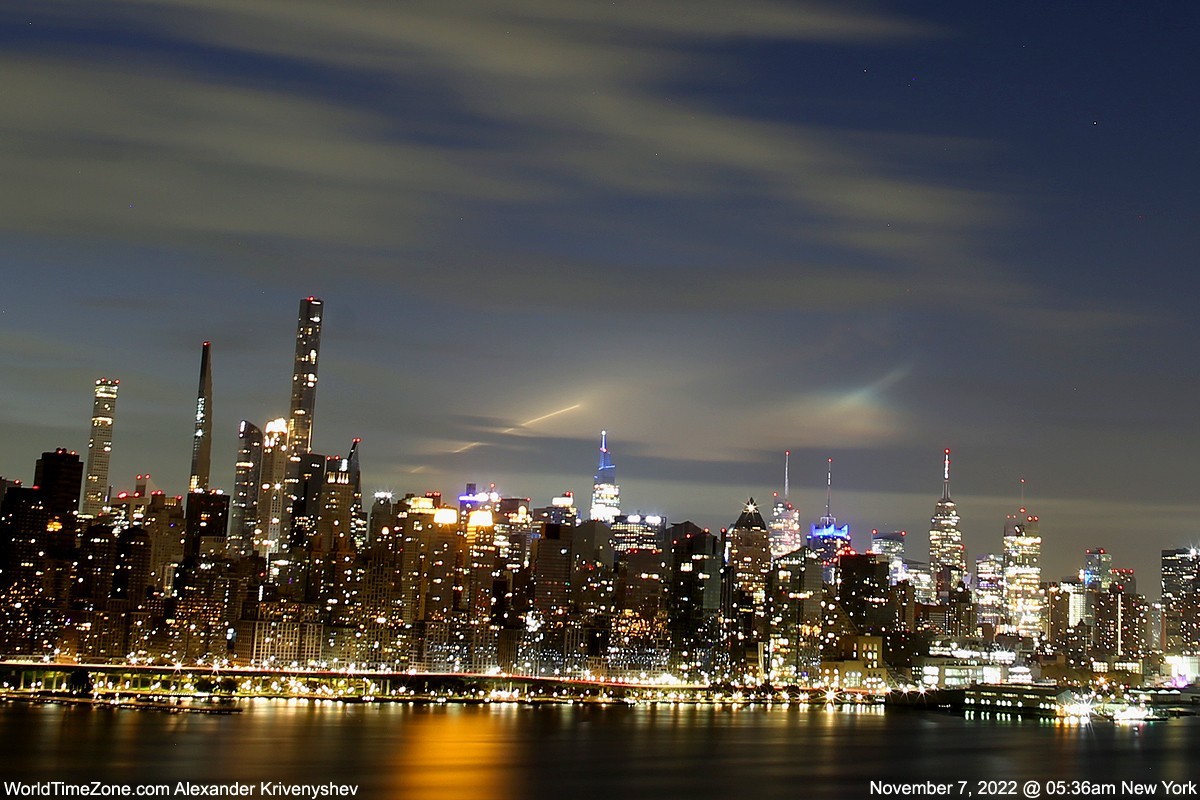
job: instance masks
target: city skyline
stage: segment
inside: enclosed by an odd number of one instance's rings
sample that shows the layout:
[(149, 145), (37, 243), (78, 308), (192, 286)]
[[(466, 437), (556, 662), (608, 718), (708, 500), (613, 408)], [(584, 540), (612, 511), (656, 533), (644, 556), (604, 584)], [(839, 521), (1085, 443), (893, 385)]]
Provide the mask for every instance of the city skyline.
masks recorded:
[(1102, 1), (1088, 13), (1026, 4), (995, 10), (941, 2), (903, 13), (865, 4), (790, 4), (593, 6), (573, 3), (408, 4), (400, 10), (353, 3), (334, 8), (143, 2), (118, 5), (75, 2), (0, 11), (3, 63), (15, 104), (0, 158), (7, 176), (1, 239), (10, 267), (0, 309), (0, 474), (29, 481), (34, 458), (57, 447), (86, 451), (90, 388), (101, 375), (122, 379), (109, 482), (124, 489), (146, 471), (175, 493), (187, 487), (196, 397), (196, 344), (213, 342), (212, 484), (232, 493), (239, 420), (264, 424), (287, 413), (288, 332), (297, 298), (310, 293), (326, 300), (316, 453), (339, 453), (360, 436), (365, 489), (456, 492), (472, 481), (545, 502), (565, 489), (589, 496), (598, 431), (608, 430), (621, 477), (621, 507), (727, 527), (746, 499), (782, 490), (783, 451), (791, 450), (791, 496), (806, 526), (824, 510), (825, 458), (835, 458), (834, 509), (862, 550), (871, 529), (905, 529), (923, 546), (944, 447), (955, 451), (955, 495), (969, 562), (1000, 549), (1005, 517), (1019, 506), (1020, 478), (1042, 523), (1043, 575), (1052, 580), (1079, 569), (1086, 548), (1104, 547), (1141, 575), (1157, 576), (1157, 552), (1196, 543), (1196, 319), (1192, 312), (1197, 204), (1190, 173), (1198, 111), (1189, 103), (1191, 8), (1149, 9)]
[[(305, 409), (299, 416), (305, 421), (306, 431), (311, 431), (315, 424), (315, 374), (304, 373), (309, 363), (316, 365), (315, 352), (309, 358), (310, 338), (313, 334), (310, 323), (316, 323), (317, 348), (319, 344), (320, 311), (324, 301), (311, 295), (300, 300), (300, 314), (297, 326), (297, 345), (293, 377), (292, 406)], [(931, 529), (927, 533), (919, 526), (911, 526), (912, 534), (904, 530), (909, 546), (907, 558), (919, 561), (923, 560), (931, 563), (935, 560), (932, 546), (935, 532), (947, 526), (957, 533), (958, 517), (955, 510), (956, 505), (950, 498), (950, 482), (951, 450), (947, 448), (941, 452), (942, 495), (934, 507)], [(1004, 518), (1002, 535), (995, 538), (996, 542), (989, 546), (985, 544), (976, 554), (968, 547), (965, 561), (969, 564), (986, 555), (999, 555), (1004, 552), (1014, 517), (1012, 512), (1016, 511), (1019, 517), (1027, 512), (1025, 479), (1019, 481), (1020, 492), (1018, 506), (1010, 509)], [(211, 425), (211, 415), (199, 413), (203, 409), (212, 409), (212, 378), (210, 360), (211, 342), (206, 340), (203, 344), (200, 372), (201, 376), (199, 394), (202, 399), (197, 406), (196, 426), (198, 431)], [(647, 507), (627, 508), (614, 507), (613, 511), (626, 514), (637, 513), (666, 514), (665, 519), (671, 523), (696, 522), (714, 531), (735, 527), (737, 522), (726, 523), (715, 517), (710, 520), (698, 515), (677, 514), (653, 504)], [(825, 460), (825, 487), (823, 512), (821, 516), (810, 515), (813, 528), (837, 524), (837, 517), (832, 516), (833, 478), (833, 459), (828, 456)], [(1069, 567), (1060, 574), (1055, 573), (1053, 567), (1043, 567), (1040, 572), (1042, 581), (1082, 578), (1085, 565), (1082, 553), (1055, 552), (1053, 547), (1048, 550), (1069, 566), (1072, 558), (1079, 557), (1077, 569)], [(1125, 566), (1131, 563), (1149, 563), (1153, 569), (1141, 568), (1135, 571), (1148, 577), (1156, 576), (1159, 550), (1141, 551), (1131, 547), (1129, 553), (1123, 553), (1117, 543), (1118, 566)], [(599, 439), (599, 469), (593, 480), (598, 488), (602, 478), (615, 488), (613, 456), (608, 447), (608, 431), (602, 430)], [(851, 528), (852, 545), (860, 552), (867, 552), (873, 548), (873, 534), (880, 530), (888, 530), (888, 524)], [(406, 492), (419, 495), (425, 492), (437, 492), (448, 498), (456, 496), (459, 487), (427, 486), (385, 486), (377, 489), (399, 496)], [(96, 381), (96, 404), (109, 398), (108, 394), (101, 395), (101, 389), (115, 388), (121, 381), (105, 378)], [(790, 485), (790, 451), (784, 451), (782, 490), (787, 493)], [(213, 489), (235, 497), (238, 490), (236, 482), (231, 478), (229, 484), (213, 485)], [(563, 490), (574, 495), (579, 503), (586, 503), (591, 495), (595, 514), (594, 496), (571, 487)], [(509, 491), (502, 483), (496, 482), (492, 486), (506, 496), (520, 497), (523, 493), (518, 489)], [(986, 532), (979, 532), (972, 538), (962, 537), (965, 542), (986, 543), (990, 538)], [(358, 464), (357, 449), (362, 439), (355, 437), (348, 455)], [(531, 495), (534, 504), (549, 502), (551, 497), (561, 493), (553, 493), (544, 497)], [(132, 481), (128, 487), (109, 481), (115, 492), (136, 488)], [(237, 525), (231, 525), (228, 534), (232, 543), (238, 539)], [(235, 442), (234, 449), (239, 451), (232, 463), (236, 467), (241, 461), (240, 445)], [(136, 474), (136, 482), (151, 479), (151, 472)], [(196, 448), (193, 440), (192, 473), (196, 474)], [(307, 382), (309, 391), (304, 392), (295, 388), (298, 382)], [(112, 441), (112, 423), (108, 422), (106, 435), (108, 443)], [(9, 479), (26, 480), (20, 473), (4, 475)], [(302, 452), (312, 452), (307, 436)], [(254, 422), (245, 419), (239, 425), (239, 438), (245, 424)], [(184, 496), (190, 491), (193, 478), (188, 478), (188, 490), (179, 492)], [(463, 449), (474, 449), (483, 443), (474, 442)], [(1188, 546), (1179, 544), (1162, 548), (1167, 550)], [(474, 485), (479, 481), (464, 481), (460, 486)], [(856, 495), (854, 491), (839, 490), (839, 494)], [(611, 522), (611, 515), (601, 515), (606, 522)], [(951, 580), (957, 580), (961, 573), (952, 573)], [(971, 582), (974, 586), (974, 572), (969, 569)], [(1110, 544), (1098, 543), (1097, 546), (1111, 548)], [(1047, 548), (1042, 548), (1042, 558), (1045, 559)], [(308, 398), (302, 402), (296, 398), (302, 395)], [(285, 422), (282, 418), (274, 421), (281, 425)], [(778, 491), (772, 491), (772, 496), (778, 499)], [(84, 481), (84, 499), (88, 498)], [(489, 476), (498, 478), (502, 481), (504, 476)], [(861, 518), (861, 513), (850, 518)], [(341, 458), (339, 454), (329, 459)], [(753, 493), (748, 502), (753, 502)], [(167, 490), (173, 491), (168, 483)], [(96, 424), (93, 416), (93, 429)]]

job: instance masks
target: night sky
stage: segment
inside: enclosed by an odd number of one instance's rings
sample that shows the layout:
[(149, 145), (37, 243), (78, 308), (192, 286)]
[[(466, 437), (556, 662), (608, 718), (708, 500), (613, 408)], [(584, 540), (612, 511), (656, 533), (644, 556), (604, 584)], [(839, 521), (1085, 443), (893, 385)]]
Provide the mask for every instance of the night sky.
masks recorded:
[(31, 481), (35, 458), (56, 445), (86, 451), (94, 379), (121, 378), (110, 482), (126, 490), (141, 471), (175, 494), (186, 489), (200, 341), (212, 340), (215, 392), (214, 484), (230, 488), (240, 418), (262, 423), (287, 411), (297, 301), (311, 293), (326, 300), (315, 433), (317, 452), (342, 453), (360, 435), (365, 489), (458, 494), (467, 480), (541, 503), (569, 488), (586, 511), (601, 429), (608, 429), (625, 507), (719, 528), (735, 520), (745, 499), (783, 490), (783, 450), (792, 450), (791, 493), (807, 521), (824, 512), (825, 458), (834, 458), (833, 511), (865, 547), (870, 528), (908, 530), (922, 559), (946, 446), (953, 449), (952, 487), (971, 559), (999, 549), (1004, 516), (1019, 506), (1019, 478), (1042, 525), (1046, 579), (1078, 571), (1085, 547), (1105, 546), (1140, 575), (1139, 590), (1157, 596), (1159, 549), (1198, 543), (1197, 451), (1200, 141), (1196, 46), (1200, 5), (1176, 2), (720, 2), (203, 0), (77, 1), (0, 6), (0, 253), (0, 475)]

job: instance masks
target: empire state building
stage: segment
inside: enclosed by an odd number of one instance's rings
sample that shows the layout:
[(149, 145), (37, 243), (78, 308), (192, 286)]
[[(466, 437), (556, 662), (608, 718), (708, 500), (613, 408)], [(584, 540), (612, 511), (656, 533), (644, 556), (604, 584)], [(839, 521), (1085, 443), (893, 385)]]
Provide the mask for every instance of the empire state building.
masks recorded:
[(941, 499), (936, 503), (929, 534), (930, 568), (934, 575), (939, 596), (951, 592), (966, 575), (966, 555), (959, 526), (960, 519), (956, 506), (949, 493), (950, 450), (946, 448), (944, 462), (943, 494)]

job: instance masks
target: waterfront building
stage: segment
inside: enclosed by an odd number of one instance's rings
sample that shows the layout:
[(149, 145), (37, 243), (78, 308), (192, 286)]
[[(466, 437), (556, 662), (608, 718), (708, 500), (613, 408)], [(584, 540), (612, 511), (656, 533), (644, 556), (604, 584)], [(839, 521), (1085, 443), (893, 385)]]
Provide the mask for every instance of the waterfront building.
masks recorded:
[(1162, 648), (1167, 654), (1178, 655), (1195, 652), (1200, 646), (1200, 551), (1195, 548), (1161, 550), (1161, 570), (1162, 636)]
[(794, 683), (805, 686), (812, 685), (817, 675), (820, 662), (820, 640), (822, 616), (822, 571), (819, 559), (806, 548), (801, 547), (773, 560), (768, 578), (768, 593), (769, 679), (774, 683)]
[(1003, 540), (1004, 558), (1004, 590), (1007, 627), (1009, 632), (1028, 637), (1038, 637), (1045, 635), (1044, 616), (1044, 596), (1041, 589), (1041, 577), (1040, 558), (1042, 541), (1039, 531), (1039, 517), (1030, 514), (1022, 507), (1017, 515), (1009, 515), (1006, 520)]
[(751, 497), (732, 527), (725, 534), (725, 563), (726, 567), (724, 604), (727, 629), (726, 635), (736, 676), (759, 677), (767, 666), (764, 658), (767, 639), (767, 611), (766, 602), (767, 580), (771, 568), (770, 535), (769, 530), (754, 501)]
[(706, 680), (717, 675), (724, 665), (719, 645), (722, 604), (723, 547), (719, 536), (690, 522), (683, 522), (670, 527), (667, 532), (671, 540), (671, 568), (668, 592), (668, 626), (671, 645), (672, 671), (686, 681)]
[(1002, 556), (997, 554), (987, 554), (976, 560), (975, 581), (975, 590), (974, 594), (978, 624), (982, 626), (988, 626), (992, 632), (999, 630), (1005, 623), (1007, 619), (1004, 590), (1004, 561)]
[(1121, 662), (1135, 661), (1148, 654), (1149, 622), (1149, 609), (1144, 597), (1124, 590), (1120, 585), (1113, 584), (1097, 598), (1096, 611), (1096, 628), (1093, 650), (1094, 656), (1101, 660)]

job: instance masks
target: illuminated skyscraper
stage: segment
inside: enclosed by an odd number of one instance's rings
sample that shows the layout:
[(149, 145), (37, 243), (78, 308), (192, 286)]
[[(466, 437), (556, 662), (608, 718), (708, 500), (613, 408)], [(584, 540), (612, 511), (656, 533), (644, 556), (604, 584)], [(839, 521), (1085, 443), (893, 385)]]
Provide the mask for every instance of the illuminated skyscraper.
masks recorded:
[(873, 530), (872, 535), (870, 553), (883, 555), (887, 558), (889, 570), (889, 583), (894, 584), (907, 578), (905, 551), (906, 531), (883, 531)]
[(1039, 532), (1039, 517), (1028, 514), (1023, 507), (1017, 515), (1008, 515), (1004, 535), (1004, 592), (1008, 629), (1023, 636), (1035, 637), (1044, 634), (1044, 597), (1040, 588), (1041, 579), (1040, 554), (1042, 541)]
[(966, 555), (959, 526), (960, 519), (954, 502), (949, 495), (950, 450), (946, 448), (944, 462), (943, 496), (936, 504), (930, 527), (930, 568), (936, 581), (939, 597), (945, 596), (966, 577)]
[(790, 451), (785, 451), (784, 489), (782, 497), (776, 495), (772, 510), (771, 533), (771, 544), (772, 556), (776, 558), (805, 546), (805, 538), (802, 531), (799, 512), (790, 501), (789, 496), (790, 484), (789, 477)]
[(1200, 552), (1195, 548), (1161, 550), (1161, 599), (1163, 610), (1163, 650), (1169, 654), (1176, 655), (1186, 652), (1194, 652), (1200, 645)]
[(291, 393), (291, 402), (288, 420), (288, 444), (293, 455), (311, 452), (314, 419), (323, 301), (311, 296), (300, 301), (296, 337), (296, 344)]
[(188, 493), (207, 491), (210, 477), (212, 433), (212, 385), (210, 359), (210, 342), (204, 341), (202, 347), (202, 353), (195, 416), (195, 425)]
[(578, 524), (578, 511), (575, 506), (572, 492), (566, 490), (562, 495), (552, 498), (550, 506), (534, 509), (532, 513), (535, 519), (540, 521), (558, 523), (573, 526)]
[(1108, 589), (1112, 579), (1112, 555), (1105, 548), (1090, 548), (1085, 551), (1085, 564), (1079, 576), (1085, 588), (1099, 591)]
[(594, 481), (590, 519), (611, 522), (620, 512), (620, 491), (616, 480), (615, 467), (612, 461), (607, 445), (607, 431), (602, 431), (599, 466)]
[(350, 459), (335, 456), (325, 459), (325, 467), (319, 477), (323, 484), (319, 497), (319, 509), (315, 528), (316, 536), (312, 544), (312, 550), (327, 553), (353, 552), (356, 548), (352, 532), (352, 521), (355, 502), (354, 482)]
[(363, 506), (361, 471), (359, 451), (360, 438), (354, 438), (348, 455), (347, 462), (353, 494), (353, 498), (350, 511), (350, 528), (352, 537), (356, 547), (360, 548), (365, 545), (368, 533), (368, 521), (366, 512)]
[(664, 544), (666, 520), (659, 515), (645, 515), (638, 513), (627, 515), (616, 515), (608, 524), (612, 532), (615, 547), (619, 554), (637, 550), (661, 549)]
[(837, 526), (837, 521), (831, 512), (831, 491), (832, 457), (827, 462), (827, 499), (825, 513), (817, 523), (811, 525), (810, 532), (807, 541), (808, 547), (816, 556), (821, 563), (824, 583), (835, 584), (837, 561), (841, 553), (850, 550), (851, 538), (848, 525)]
[(258, 518), (258, 503), (263, 453), (263, 433), (258, 427), (246, 420), (242, 420), (239, 426), (239, 449), (235, 466), (234, 493), (231, 499), (231, 517), (229, 534), (230, 554), (247, 557), (254, 549), (254, 533)]
[(751, 497), (736, 521), (725, 535), (725, 556), (726, 570), (724, 607), (734, 674), (739, 677), (743, 675), (758, 676), (768, 668), (765, 649), (767, 645), (767, 583), (771, 566), (770, 539), (769, 529)]
[(820, 664), (820, 640), (823, 596), (821, 566), (813, 553), (803, 546), (773, 560), (768, 579), (768, 622), (770, 653), (770, 679), (775, 682), (811, 684)]
[(81, 516), (93, 518), (100, 514), (108, 498), (109, 491), (108, 476), (113, 437), (116, 404), (119, 380), (101, 378), (95, 382), (93, 412), (87, 462), (84, 481), (84, 489)]
[(285, 495), (285, 477), (289, 465), (287, 427), (287, 420), (281, 418), (267, 422), (262, 442), (259, 493), (256, 505), (257, 519), (254, 536), (254, 549), (258, 554), (269, 558), (284, 550), (284, 536), (290, 529), (291, 499)]
[(993, 631), (1004, 625), (1006, 618), (1004, 584), (1004, 559), (998, 554), (988, 554), (976, 560), (975, 589), (975, 601), (978, 621), (980, 625), (990, 625)]

